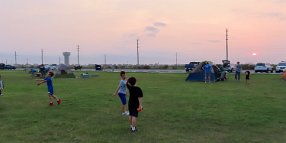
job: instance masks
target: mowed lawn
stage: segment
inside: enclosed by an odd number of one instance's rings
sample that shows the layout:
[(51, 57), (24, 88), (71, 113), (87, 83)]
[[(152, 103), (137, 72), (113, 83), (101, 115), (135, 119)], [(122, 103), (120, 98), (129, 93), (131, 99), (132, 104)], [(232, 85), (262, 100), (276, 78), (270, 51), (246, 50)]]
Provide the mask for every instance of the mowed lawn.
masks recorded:
[(139, 114), (138, 125), (138, 132), (130, 134), (128, 118), (120, 114), (120, 101), (118, 97), (111, 97), (118, 85), (120, 73), (88, 72), (99, 76), (87, 79), (54, 79), (55, 94), (64, 100), (61, 106), (48, 107), (47, 85), (36, 86), (36, 82), (28, 73), (21, 71), (0, 71), (5, 84), (5, 95), (0, 98), (0, 143), (108, 143), (193, 143), (286, 143), (286, 81), (281, 80), (280, 75), (261, 74), (251, 75), (251, 82), (250, 86), (245, 86), (244, 81), (233, 81), (233, 75), (230, 75), (231, 79), (225, 82), (220, 82), (213, 84), (186, 82), (187, 74), (130, 73), (126, 73), (128, 77), (135, 76), (138, 80), (138, 85), (142, 88), (144, 95), (143, 101), (144, 111)]

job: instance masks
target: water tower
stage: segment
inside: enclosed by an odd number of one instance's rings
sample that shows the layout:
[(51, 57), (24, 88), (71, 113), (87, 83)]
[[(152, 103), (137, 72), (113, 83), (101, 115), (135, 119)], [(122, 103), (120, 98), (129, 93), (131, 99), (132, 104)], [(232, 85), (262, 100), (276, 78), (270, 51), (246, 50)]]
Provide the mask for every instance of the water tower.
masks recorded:
[(69, 57), (71, 53), (69, 52), (63, 52), (64, 60), (65, 65), (69, 65)]

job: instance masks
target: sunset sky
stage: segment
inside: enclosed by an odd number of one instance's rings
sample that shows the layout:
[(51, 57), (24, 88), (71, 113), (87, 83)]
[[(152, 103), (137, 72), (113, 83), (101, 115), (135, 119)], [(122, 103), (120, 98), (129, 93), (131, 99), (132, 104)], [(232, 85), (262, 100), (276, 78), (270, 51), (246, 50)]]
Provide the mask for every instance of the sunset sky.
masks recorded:
[(107, 54), (107, 64), (136, 64), (136, 39), (139, 38), (140, 64), (175, 64), (175, 56), (178, 52), (178, 63), (182, 64), (193, 61), (209, 60), (219, 64), (225, 57), (225, 29), (229, 29), (229, 58), (233, 64), (237, 61), (244, 63), (269, 62), (277, 64), (280, 60), (286, 60), (286, 0), (0, 0), (0, 62), (14, 64), (14, 52), (17, 51), (18, 63), (32, 63), (41, 63), (41, 49), (44, 49), (44, 63), (59, 63), (59, 56), (63, 60), (62, 52), (67, 51), (71, 52), (71, 63), (77, 63), (77, 54), (76, 45), (80, 44), (80, 64), (104, 63), (104, 55)]

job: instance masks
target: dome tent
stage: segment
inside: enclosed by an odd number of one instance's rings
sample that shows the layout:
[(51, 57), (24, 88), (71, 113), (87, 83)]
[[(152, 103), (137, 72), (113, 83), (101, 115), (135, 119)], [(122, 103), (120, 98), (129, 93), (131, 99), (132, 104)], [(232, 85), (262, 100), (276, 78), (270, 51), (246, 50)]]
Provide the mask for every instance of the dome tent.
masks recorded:
[[(202, 62), (190, 73), (186, 79), (186, 81), (191, 81), (204, 82), (205, 80), (205, 72), (203, 68), (204, 66), (207, 62), (205, 61), (203, 62)], [(218, 78), (219, 80), (220, 74), (221, 76), (220, 69), (216, 66), (214, 65), (209, 62), (210, 63), (212, 68), (211, 69), (212, 73), (211, 71), (211, 81), (217, 81)]]

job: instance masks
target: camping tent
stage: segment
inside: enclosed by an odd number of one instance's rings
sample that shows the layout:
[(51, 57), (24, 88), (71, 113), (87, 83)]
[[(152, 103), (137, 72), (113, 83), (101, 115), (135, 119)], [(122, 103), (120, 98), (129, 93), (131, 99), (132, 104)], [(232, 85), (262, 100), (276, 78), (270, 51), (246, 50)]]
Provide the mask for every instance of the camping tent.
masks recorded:
[[(187, 81), (195, 81), (204, 82), (205, 80), (205, 73), (203, 69), (203, 68), (206, 63), (207, 62), (201, 62), (188, 76), (186, 80)], [(211, 81), (217, 81), (218, 77), (219, 78), (221, 74), (219, 68), (216, 66), (211, 64), (212, 66)]]

